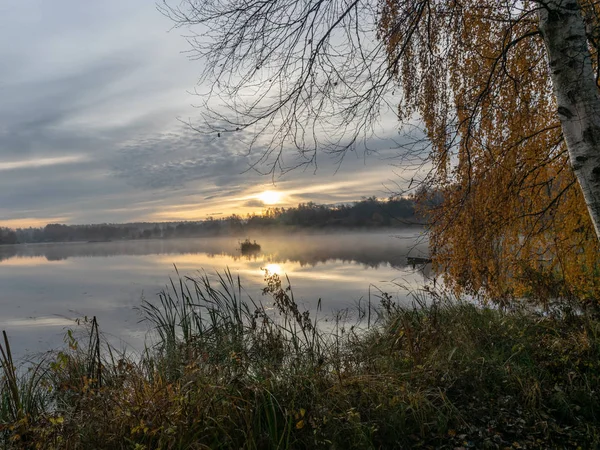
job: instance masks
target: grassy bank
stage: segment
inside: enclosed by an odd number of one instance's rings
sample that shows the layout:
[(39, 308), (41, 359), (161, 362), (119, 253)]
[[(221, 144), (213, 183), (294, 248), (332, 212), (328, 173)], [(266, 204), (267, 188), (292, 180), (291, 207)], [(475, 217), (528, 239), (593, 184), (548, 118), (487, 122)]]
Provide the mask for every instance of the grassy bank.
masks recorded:
[(66, 349), (25, 369), (14, 368), (7, 339), (2, 345), (2, 389), (0, 403), (0, 448), (140, 448), (246, 448), (250, 449), (323, 448), (594, 448), (600, 446), (600, 320), (584, 315), (562, 314), (544, 316), (522, 311), (505, 312), (456, 301), (431, 293), (421, 295), (422, 303), (414, 307), (396, 307), (385, 294), (377, 311), (357, 308), (351, 319), (323, 322), (298, 308), (291, 291), (278, 277), (270, 277), (260, 303), (245, 296), (238, 279), (227, 273), (215, 281), (207, 277), (175, 283), (154, 302), (145, 302), (140, 309), (156, 332), (155, 345), (136, 357), (119, 354), (103, 343), (95, 320), (88, 324), (88, 337), (77, 340), (68, 333)]

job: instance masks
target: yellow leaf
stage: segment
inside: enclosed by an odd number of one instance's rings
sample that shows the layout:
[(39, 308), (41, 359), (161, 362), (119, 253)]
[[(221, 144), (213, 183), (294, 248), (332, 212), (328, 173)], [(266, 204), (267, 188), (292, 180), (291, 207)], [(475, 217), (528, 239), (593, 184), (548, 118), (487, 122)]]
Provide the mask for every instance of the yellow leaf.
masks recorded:
[(63, 423), (64, 423), (64, 418), (60, 416), (58, 417), (50, 417), (49, 419), (51, 423), (51, 424), (55, 425), (59, 425)]
[(301, 421), (298, 421), (296, 425), (296, 429), (302, 429), (304, 426), (304, 420), (299, 420)]

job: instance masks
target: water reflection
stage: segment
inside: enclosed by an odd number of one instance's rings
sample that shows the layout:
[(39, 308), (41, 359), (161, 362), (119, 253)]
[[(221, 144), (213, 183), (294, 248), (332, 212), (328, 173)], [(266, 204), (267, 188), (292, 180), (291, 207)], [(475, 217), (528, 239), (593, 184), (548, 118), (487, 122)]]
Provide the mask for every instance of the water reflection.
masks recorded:
[(269, 263), (264, 266), (264, 268), (268, 273), (273, 274), (282, 275), (287, 272), (282, 268), (283, 267), (279, 264)]
[(227, 237), (188, 239), (148, 240), (86, 243), (38, 244), (0, 246), (0, 265), (19, 259), (19, 265), (28, 263), (22, 258), (31, 258), (31, 264), (38, 263), (41, 257), (49, 261), (62, 261), (69, 258), (94, 257), (107, 257), (121, 255), (141, 256), (154, 255), (194, 255), (201, 253), (211, 256), (228, 256), (234, 259), (264, 259), (276, 261), (293, 261), (303, 265), (313, 265), (333, 260), (352, 261), (376, 268), (383, 264), (401, 268), (407, 266), (407, 256), (421, 256), (427, 253), (424, 239), (419, 239), (419, 233), (411, 230), (406, 232), (325, 234), (317, 235), (297, 234), (273, 236), (260, 236), (261, 251), (251, 255), (242, 255), (240, 251), (240, 243), (237, 238)]
[(174, 266), (184, 275), (195, 275), (199, 269), (211, 273), (229, 268), (235, 274), (239, 274), (249, 296), (260, 298), (264, 280), (264, 270), (289, 276), (296, 296), (305, 308), (313, 309), (320, 298), (326, 312), (343, 308), (367, 297), (373, 285), (402, 299), (407, 293), (400, 286), (418, 287), (430, 277), (429, 268), (413, 268), (407, 265), (407, 256), (425, 255), (426, 245), (414, 231), (395, 233), (352, 233), (319, 235), (249, 236), (261, 244), (261, 253), (250, 256), (241, 256), (238, 238), (188, 239), (4, 246), (0, 247), (0, 329), (7, 329), (17, 352), (44, 350), (59, 345), (71, 318), (96, 315), (105, 334), (138, 348), (142, 348), (146, 325), (138, 323), (140, 318), (134, 308), (140, 304), (141, 297), (152, 299), (168, 282), (168, 276), (176, 276)]

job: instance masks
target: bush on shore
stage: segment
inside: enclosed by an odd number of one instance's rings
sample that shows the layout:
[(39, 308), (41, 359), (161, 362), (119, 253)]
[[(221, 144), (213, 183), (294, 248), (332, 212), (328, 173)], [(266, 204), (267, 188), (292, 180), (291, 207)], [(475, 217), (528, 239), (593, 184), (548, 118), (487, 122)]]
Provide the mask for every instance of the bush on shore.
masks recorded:
[(436, 292), (422, 292), (413, 306), (397, 306), (385, 293), (377, 309), (357, 307), (352, 318), (323, 320), (299, 309), (290, 287), (276, 275), (268, 276), (264, 304), (245, 295), (239, 279), (227, 272), (214, 278), (182, 278), (160, 294), (158, 302), (144, 302), (141, 311), (154, 329), (155, 344), (136, 357), (118, 353), (103, 341), (95, 319), (89, 323), (87, 339), (78, 341), (69, 332), (65, 349), (25, 370), (14, 367), (7, 338), (1, 347), (0, 448), (95, 449), (283, 449), (489, 448), (597, 448), (600, 444), (600, 321), (591, 315), (558, 312), (545, 314), (521, 310), (504, 311), (448, 298)]

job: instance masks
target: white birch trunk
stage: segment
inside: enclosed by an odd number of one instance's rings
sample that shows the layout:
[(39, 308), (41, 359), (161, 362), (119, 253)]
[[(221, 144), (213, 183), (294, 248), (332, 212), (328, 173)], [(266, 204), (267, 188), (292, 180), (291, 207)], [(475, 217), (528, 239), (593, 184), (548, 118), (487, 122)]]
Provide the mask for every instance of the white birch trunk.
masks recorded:
[(598, 238), (600, 239), (600, 98), (594, 75), (582, 14), (577, 0), (547, 0), (539, 4), (539, 26), (546, 46), (553, 88), (558, 104), (558, 112), (572, 167), (582, 190)]

